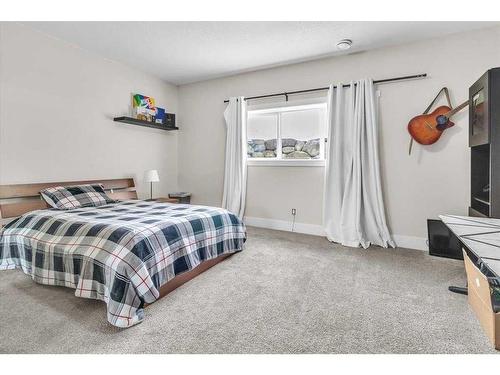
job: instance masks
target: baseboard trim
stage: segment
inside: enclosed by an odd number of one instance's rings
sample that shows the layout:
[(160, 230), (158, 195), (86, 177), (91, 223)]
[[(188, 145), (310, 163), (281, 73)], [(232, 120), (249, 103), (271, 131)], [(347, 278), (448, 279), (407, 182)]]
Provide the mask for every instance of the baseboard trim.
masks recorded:
[(398, 247), (426, 251), (428, 251), (427, 239), (422, 237), (409, 236), (403, 235), (399, 235), (396, 234), (392, 235), (393, 239)]
[[(245, 216), (244, 221), (247, 225), (256, 227), (292, 232), (292, 222), (290, 221)], [(427, 251), (428, 249), (426, 238), (402, 235), (395, 235), (392, 236), (398, 248), (399, 247)], [(302, 223), (297, 223), (296, 221), (294, 228), (294, 232), (299, 233), (320, 236), (326, 236), (322, 225)]]
[[(291, 232), (293, 223), (290, 221), (253, 217), (249, 217), (245, 216), (244, 221), (247, 225), (257, 227), (270, 229), (277, 230), (287, 231)], [(322, 226), (313, 224), (301, 223), (296, 222), (294, 228), (294, 232), (305, 234), (315, 235), (320, 236), (324, 236), (324, 230)]]

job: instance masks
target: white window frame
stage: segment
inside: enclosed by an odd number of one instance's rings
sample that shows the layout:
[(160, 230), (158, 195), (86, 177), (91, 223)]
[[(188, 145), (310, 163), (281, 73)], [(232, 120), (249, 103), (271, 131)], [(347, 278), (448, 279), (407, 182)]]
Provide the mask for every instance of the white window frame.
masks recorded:
[(281, 138), (281, 115), (286, 112), (301, 111), (311, 109), (322, 108), (326, 110), (326, 101), (322, 101), (311, 104), (299, 104), (281, 105), (259, 109), (256, 105), (256, 109), (247, 109), (247, 119), (250, 114), (277, 114), (277, 147), (276, 158), (247, 158), (247, 166), (253, 166), (268, 167), (272, 166), (289, 167), (295, 166), (300, 167), (323, 167), (325, 164), (325, 148), (326, 138), (320, 144), (320, 151), (321, 159), (279, 159), (282, 155)]

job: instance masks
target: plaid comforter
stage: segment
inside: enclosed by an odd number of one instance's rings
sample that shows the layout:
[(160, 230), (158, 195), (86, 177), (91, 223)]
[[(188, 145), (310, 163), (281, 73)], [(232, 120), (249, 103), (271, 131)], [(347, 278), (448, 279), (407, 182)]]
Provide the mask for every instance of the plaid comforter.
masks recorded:
[(0, 269), (20, 268), (35, 281), (42, 284), (63, 286), (75, 288), (75, 296), (106, 301), (108, 322), (119, 327), (128, 327), (143, 321), (143, 303), (153, 303), (159, 296), (159, 288), (178, 274), (191, 270), (204, 261), (242, 250), (246, 235), (245, 227), (238, 217), (224, 209), (212, 207), (139, 201), (126, 201), (97, 207), (82, 208), (66, 211), (49, 209), (30, 212), (10, 223), (0, 231)]

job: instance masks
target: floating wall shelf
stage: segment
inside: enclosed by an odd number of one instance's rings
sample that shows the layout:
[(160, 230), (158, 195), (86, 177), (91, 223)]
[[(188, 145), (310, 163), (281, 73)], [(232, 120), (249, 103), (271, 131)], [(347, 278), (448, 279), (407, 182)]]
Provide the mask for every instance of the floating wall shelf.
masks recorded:
[(115, 122), (119, 122), (136, 125), (146, 127), (157, 129), (165, 130), (169, 131), (174, 130), (178, 130), (179, 128), (175, 126), (168, 126), (161, 124), (157, 124), (152, 122), (136, 119), (135, 118), (122, 116), (123, 117), (116, 117), (113, 119)]

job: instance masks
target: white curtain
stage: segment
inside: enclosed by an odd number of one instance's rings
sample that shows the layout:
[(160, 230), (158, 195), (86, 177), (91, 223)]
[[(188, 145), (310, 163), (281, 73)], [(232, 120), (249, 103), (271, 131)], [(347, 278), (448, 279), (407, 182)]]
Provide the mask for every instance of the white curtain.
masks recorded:
[(326, 235), (329, 240), (348, 246), (367, 248), (371, 244), (387, 247), (395, 246), (387, 228), (382, 193), (379, 163), (377, 110), (373, 80), (365, 79), (355, 82), (351, 82), (348, 88), (342, 88), (342, 83), (330, 87), (328, 97), (328, 128), (327, 157), (325, 172), (324, 221)]
[(224, 113), (227, 131), (226, 136), (225, 164), (224, 183), (224, 190), (223, 194), (222, 207), (237, 215), (242, 219), (244, 214), (246, 194), (246, 179), (247, 175), (246, 158), (246, 104), (243, 97), (235, 97), (229, 99), (229, 103)]

